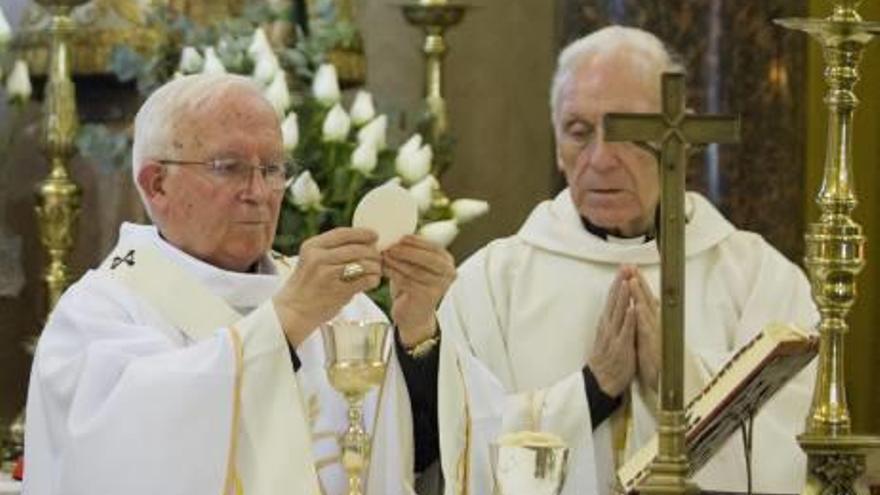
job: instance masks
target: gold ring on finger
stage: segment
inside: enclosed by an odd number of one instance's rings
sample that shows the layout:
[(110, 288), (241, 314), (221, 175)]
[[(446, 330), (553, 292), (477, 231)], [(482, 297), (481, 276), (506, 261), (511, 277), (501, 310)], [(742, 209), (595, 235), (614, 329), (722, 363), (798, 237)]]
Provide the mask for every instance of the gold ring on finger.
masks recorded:
[(359, 278), (364, 275), (366, 271), (363, 265), (357, 262), (351, 262), (344, 265), (340, 278), (343, 282), (348, 282), (353, 281)]

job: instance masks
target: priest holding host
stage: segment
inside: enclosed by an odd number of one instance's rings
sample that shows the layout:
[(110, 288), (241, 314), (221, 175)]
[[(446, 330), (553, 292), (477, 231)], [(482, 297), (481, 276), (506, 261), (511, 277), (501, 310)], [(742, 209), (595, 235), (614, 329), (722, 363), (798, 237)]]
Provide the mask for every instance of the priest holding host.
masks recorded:
[[(442, 464), (448, 495), (494, 493), (493, 446), (503, 434), (535, 430), (559, 437), (571, 449), (563, 495), (613, 493), (616, 467), (649, 441), (657, 429), (657, 396), (661, 363), (661, 336), (658, 295), (660, 262), (656, 239), (659, 222), (659, 170), (655, 155), (634, 143), (606, 142), (601, 122), (607, 113), (658, 113), (661, 108), (661, 74), (682, 69), (655, 36), (634, 28), (608, 27), (571, 43), (560, 55), (550, 94), (557, 165), (568, 185), (556, 198), (538, 205), (515, 235), (491, 242), (463, 263), (438, 312), (443, 336), (439, 376), (439, 423)], [(810, 331), (818, 318), (804, 273), (757, 234), (736, 229), (701, 195), (691, 192), (686, 195), (685, 402), (694, 397), (735, 353), (771, 322), (791, 323)], [(809, 367), (797, 375), (755, 416), (752, 467), (755, 492), (800, 493), (805, 477), (806, 459), (796, 442), (808, 411), (815, 367)], [(704, 490), (742, 492), (747, 491), (746, 457), (740, 437), (736, 434), (694, 477)]]
[(412, 495), (415, 451), (436, 451), (436, 420), (412, 420), (436, 414), (437, 323), (434, 310), (455, 274), (453, 258), (443, 249), (412, 235), (379, 252), (374, 231), (342, 227), (306, 240), (297, 258), (289, 259), (270, 253), (287, 178), (279, 119), (259, 88), (244, 77), (228, 75), (196, 75), (172, 81), (153, 93), (136, 116), (133, 151), (133, 176), (154, 226), (123, 224), (117, 245), (99, 268), (90, 271), (64, 294), (50, 317), (37, 347), (28, 397), (24, 491), (30, 494), (276, 494), (344, 494), (348, 486), (336, 437), (347, 426), (346, 401), (328, 384), (320, 325), (333, 319), (384, 320), (386, 315), (362, 293), (377, 286), (383, 276), (390, 279), (396, 340), (382, 390), (368, 393), (364, 407), (367, 432), (373, 437), (372, 456), (364, 486), (367, 493)]

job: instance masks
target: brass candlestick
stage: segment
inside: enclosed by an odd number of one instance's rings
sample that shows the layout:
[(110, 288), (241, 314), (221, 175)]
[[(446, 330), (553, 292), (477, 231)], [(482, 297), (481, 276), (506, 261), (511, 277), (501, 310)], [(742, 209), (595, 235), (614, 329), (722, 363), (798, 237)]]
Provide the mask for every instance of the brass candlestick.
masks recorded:
[(44, 151), (50, 163), (50, 175), (38, 186), (36, 210), (40, 229), (41, 241), (50, 259), (43, 279), (47, 282), (47, 312), (53, 308), (70, 282), (70, 270), (66, 260), (74, 244), (80, 205), (81, 190), (72, 180), (68, 171), (70, 160), (75, 152), (75, 141), (78, 125), (74, 83), (71, 78), (71, 63), (68, 45), (73, 29), (73, 22), (69, 15), (72, 9), (89, 0), (37, 0), (51, 12), (49, 77), (46, 86), (44, 105), (43, 138)]
[(337, 320), (322, 325), (322, 336), (325, 352), (327, 373), (331, 385), (344, 396), (349, 405), (348, 418), (349, 426), (346, 432), (340, 437), (341, 463), (347, 474), (349, 486), (348, 495), (363, 495), (363, 476), (369, 466), (371, 438), (364, 428), (363, 401), (365, 396), (372, 388), (381, 386), (384, 381), (385, 372), (390, 354), (392, 331), (390, 324), (383, 322), (372, 322)]
[(865, 47), (880, 31), (880, 22), (864, 22), (856, 10), (863, 0), (836, 0), (831, 2), (833, 13), (828, 18), (783, 19), (776, 22), (787, 28), (806, 32), (822, 44), (826, 61), (825, 78), (829, 88), (825, 101), (829, 110), (827, 148), (823, 183), (817, 199), (821, 214), (817, 222), (810, 224), (806, 236), (806, 262), (812, 286), (812, 294), (820, 314), (819, 330), (821, 338), (817, 373), (812, 404), (806, 422), (806, 428), (799, 441), (808, 458), (807, 482), (804, 493), (846, 495), (857, 493), (853, 483), (865, 470), (865, 454), (869, 449), (880, 447), (880, 438), (852, 434), (845, 385), (844, 339), (848, 329), (847, 317), (856, 297), (856, 278), (865, 264), (864, 244), (866, 239), (860, 225), (853, 221), (851, 214), (857, 204), (854, 185), (852, 132), (854, 111), (858, 103), (854, 88), (858, 80), (858, 65)]
[(425, 34), (425, 41), (423, 47), (423, 51), (426, 61), (425, 102), (432, 121), (428, 138), (436, 144), (448, 131), (448, 117), (445, 100), (443, 94), (443, 61), (446, 55), (447, 47), (444, 36), (446, 31), (461, 22), (471, 5), (443, 0), (418, 0), (418, 1), (401, 5), (402, 12), (408, 23), (422, 29)]
[[(37, 199), (36, 211), (40, 229), (41, 241), (49, 257), (44, 277), (47, 285), (47, 314), (51, 311), (70, 282), (70, 272), (66, 259), (74, 244), (81, 192), (79, 187), (72, 181), (68, 172), (69, 161), (75, 151), (75, 141), (78, 124), (75, 96), (75, 89), (71, 76), (71, 63), (68, 46), (73, 29), (73, 22), (69, 15), (73, 8), (88, 2), (90, 0), (38, 0), (52, 15), (49, 33), (50, 39), (50, 54), (49, 77), (46, 84), (43, 121), (43, 146), (51, 168), (48, 178), (41, 183), (36, 191)], [(23, 449), (24, 413), (18, 416), (10, 427), (4, 447), (3, 458), (11, 458), (22, 454)]]
[(696, 493), (697, 486), (689, 482), (690, 470), (686, 447), (687, 424), (684, 410), (685, 250), (685, 184), (688, 149), (695, 145), (738, 142), (740, 134), (739, 120), (727, 117), (690, 115), (686, 111), (686, 94), (685, 75), (678, 73), (667, 73), (662, 76), (662, 114), (607, 114), (604, 119), (605, 138), (608, 142), (633, 141), (658, 152), (661, 182), (661, 221), (659, 242), (661, 261), (661, 295), (662, 371), (660, 375), (659, 444), (658, 456), (652, 462), (648, 479), (636, 489), (639, 493), (662, 494)]

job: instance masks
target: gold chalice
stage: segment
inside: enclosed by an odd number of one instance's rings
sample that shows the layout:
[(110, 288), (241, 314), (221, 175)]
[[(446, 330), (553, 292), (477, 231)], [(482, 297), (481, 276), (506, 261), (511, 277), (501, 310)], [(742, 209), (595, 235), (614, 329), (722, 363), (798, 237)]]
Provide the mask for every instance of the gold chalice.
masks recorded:
[(500, 436), (497, 442), (491, 444), (491, 453), (495, 478), (495, 495), (560, 495), (567, 473), (567, 464), (570, 450), (559, 437), (548, 433), (524, 431)]
[(362, 404), (365, 396), (371, 389), (382, 385), (391, 349), (392, 328), (389, 323), (381, 321), (335, 320), (323, 325), (321, 329), (326, 357), (326, 367), (330, 384), (345, 397), (349, 405), (348, 416), (349, 427), (340, 439), (342, 465), (348, 475), (349, 495), (362, 495), (361, 481), (369, 463), (370, 438), (364, 427), (363, 410)]

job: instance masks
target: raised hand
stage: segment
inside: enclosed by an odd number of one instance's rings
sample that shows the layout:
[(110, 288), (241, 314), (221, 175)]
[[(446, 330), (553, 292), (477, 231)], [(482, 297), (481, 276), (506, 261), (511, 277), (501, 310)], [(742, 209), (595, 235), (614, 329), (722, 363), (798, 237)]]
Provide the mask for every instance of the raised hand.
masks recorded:
[(454, 257), (444, 249), (425, 239), (411, 235), (406, 237), (383, 252), (385, 274), (389, 277), (392, 300), (391, 316), (400, 333), (400, 338), (404, 346), (410, 347), (432, 336), (436, 331), (435, 309), (456, 276)]
[(302, 244), (296, 269), (272, 300), (288, 341), (294, 346), (298, 346), (322, 323), (332, 318), (348, 303), (355, 294), (372, 289), (379, 285), (381, 276), (381, 257), (375, 245), (378, 236), (370, 230), (353, 228), (338, 228), (309, 239)]

